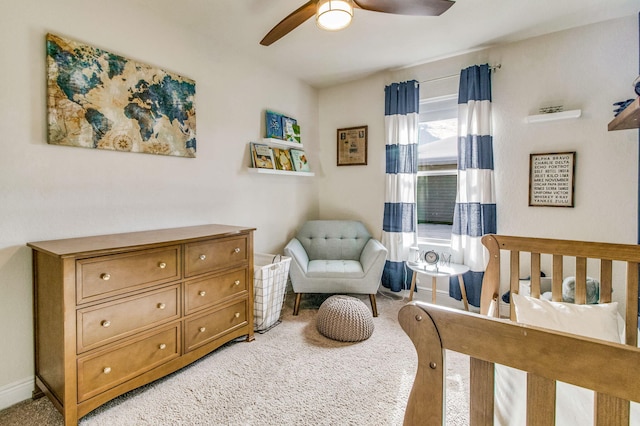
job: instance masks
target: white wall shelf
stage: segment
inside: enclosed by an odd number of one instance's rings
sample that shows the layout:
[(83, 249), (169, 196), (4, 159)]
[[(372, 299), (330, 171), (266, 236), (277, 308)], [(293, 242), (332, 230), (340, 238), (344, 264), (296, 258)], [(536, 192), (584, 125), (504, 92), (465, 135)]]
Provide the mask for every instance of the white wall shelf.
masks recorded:
[(638, 97), (629, 105), (614, 118), (608, 125), (608, 130), (610, 131), (614, 130), (635, 129), (640, 128), (640, 97)]
[[(283, 170), (270, 169), (249, 167), (248, 169), (249, 173), (258, 174), (270, 174), (279, 175), (296, 176), (311, 177), (316, 175), (312, 172), (307, 172)], [(292, 148), (297, 149), (304, 150), (303, 146), (304, 145), (300, 143), (287, 141), (279, 139), (271, 138), (263, 138), (262, 143), (271, 147), (284, 148)]]
[(286, 141), (284, 140), (272, 138), (263, 138), (263, 143), (266, 144), (270, 146), (283, 147), (288, 148), (303, 149), (303, 145), (302, 143)]
[(295, 171), (279, 170), (259, 168), (251, 168), (247, 168), (250, 173), (262, 174), (274, 174), (278, 175), (299, 176), (306, 176), (308, 177), (315, 176), (315, 173), (311, 172), (301, 172)]
[(581, 117), (581, 109), (576, 110), (562, 111), (561, 112), (532, 115), (526, 117), (526, 123), (536, 123), (567, 119), (573, 119)]

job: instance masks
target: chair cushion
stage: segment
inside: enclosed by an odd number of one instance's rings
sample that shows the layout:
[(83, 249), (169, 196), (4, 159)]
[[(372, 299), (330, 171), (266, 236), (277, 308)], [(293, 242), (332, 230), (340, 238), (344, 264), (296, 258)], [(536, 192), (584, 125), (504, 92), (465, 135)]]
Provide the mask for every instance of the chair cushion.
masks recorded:
[(359, 261), (351, 260), (313, 260), (309, 262), (306, 277), (313, 278), (361, 278), (365, 275), (362, 266)]
[(306, 222), (297, 233), (296, 237), (300, 242), (304, 248), (310, 260), (359, 260), (363, 249), (366, 244), (371, 237), (365, 226), (360, 221), (342, 220), (315, 220)]
[(368, 339), (372, 335), (374, 328), (373, 317), (367, 306), (360, 300), (353, 297), (342, 295), (334, 295), (325, 300), (322, 304), (319, 309), (316, 323), (318, 331), (323, 335), (331, 339), (346, 342), (355, 342)]

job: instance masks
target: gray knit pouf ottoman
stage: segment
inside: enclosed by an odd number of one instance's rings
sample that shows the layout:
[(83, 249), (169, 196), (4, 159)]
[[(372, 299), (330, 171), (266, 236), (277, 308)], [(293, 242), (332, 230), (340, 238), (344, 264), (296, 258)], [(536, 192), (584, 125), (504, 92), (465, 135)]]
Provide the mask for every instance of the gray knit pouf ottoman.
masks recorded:
[(317, 329), (324, 336), (334, 340), (345, 342), (355, 342), (365, 340), (369, 338), (373, 332), (374, 328), (373, 317), (368, 307), (360, 300), (353, 297), (342, 295), (335, 295), (326, 299), (322, 304), (319, 309), (317, 317)]

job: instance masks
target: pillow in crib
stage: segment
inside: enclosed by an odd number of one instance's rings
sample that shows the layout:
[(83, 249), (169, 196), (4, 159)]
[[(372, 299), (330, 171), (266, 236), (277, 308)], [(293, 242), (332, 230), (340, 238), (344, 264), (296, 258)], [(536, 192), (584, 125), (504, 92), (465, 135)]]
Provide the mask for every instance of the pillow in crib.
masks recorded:
[(537, 299), (513, 293), (512, 298), (515, 305), (516, 321), (520, 323), (588, 337), (621, 343), (620, 334), (618, 328), (618, 302), (592, 305), (581, 305)]

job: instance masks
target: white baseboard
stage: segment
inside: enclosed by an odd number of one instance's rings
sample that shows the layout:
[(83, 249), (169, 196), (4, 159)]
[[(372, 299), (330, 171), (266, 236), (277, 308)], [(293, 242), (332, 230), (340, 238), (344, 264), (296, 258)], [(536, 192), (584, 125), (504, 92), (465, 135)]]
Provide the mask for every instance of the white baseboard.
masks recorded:
[(32, 393), (35, 385), (35, 377), (31, 377), (18, 381), (14, 382), (4, 386), (0, 387), (0, 410), (1, 410), (16, 404), (32, 397)]

